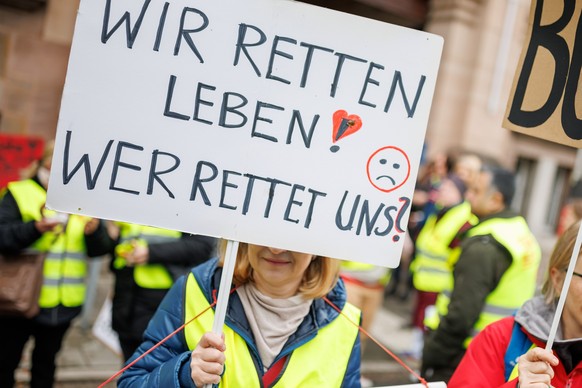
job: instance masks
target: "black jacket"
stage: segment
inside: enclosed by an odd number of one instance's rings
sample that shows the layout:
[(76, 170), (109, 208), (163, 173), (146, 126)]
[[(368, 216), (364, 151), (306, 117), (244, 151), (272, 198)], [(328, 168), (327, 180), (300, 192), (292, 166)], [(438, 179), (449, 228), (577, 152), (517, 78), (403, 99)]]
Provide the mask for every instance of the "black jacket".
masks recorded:
[[(14, 253), (24, 249), (30, 246), (43, 235), (35, 228), (34, 221), (24, 222), (19, 208), (11, 192), (8, 189), (0, 201), (0, 253)], [(81, 312), (81, 307), (69, 308), (60, 305), (50, 309), (42, 309), (39, 315), (35, 319), (42, 323), (50, 325), (57, 325), (70, 321)], [(99, 226), (95, 232), (91, 235), (85, 235), (85, 240), (86, 252), (89, 257), (97, 257), (109, 253), (110, 246), (108, 243), (109, 238), (101, 221)], [(37, 178), (32, 179), (42, 187)]]
[[(132, 267), (127, 267), (120, 269), (116, 269), (111, 264), (111, 268), (115, 275), (114, 295), (112, 302), (112, 327), (119, 335), (129, 339), (140, 340), (149, 322), (168, 290), (164, 289), (147, 289), (138, 286), (134, 280)], [(148, 245), (150, 264), (163, 264), (169, 271), (175, 280), (181, 275), (186, 273), (193, 267), (207, 260), (213, 256), (216, 244), (214, 238), (198, 235), (183, 233), (180, 239), (172, 242), (154, 243)], [(112, 253), (112, 263), (115, 257)]]
[[(478, 235), (461, 239), (461, 254), (453, 270), (454, 286), (446, 317), (442, 317), (437, 330), (428, 334), (423, 351), (422, 368), (423, 376), (433, 379), (448, 381), (465, 352), (464, 341), (470, 334), (473, 327), (480, 315), (487, 297), (498, 285), (503, 275), (512, 263), (512, 257), (509, 251), (491, 235)], [(505, 210), (499, 213), (482, 218), (480, 222), (494, 218), (512, 218), (519, 215), (511, 210)], [(433, 370), (435, 374), (431, 376)]]

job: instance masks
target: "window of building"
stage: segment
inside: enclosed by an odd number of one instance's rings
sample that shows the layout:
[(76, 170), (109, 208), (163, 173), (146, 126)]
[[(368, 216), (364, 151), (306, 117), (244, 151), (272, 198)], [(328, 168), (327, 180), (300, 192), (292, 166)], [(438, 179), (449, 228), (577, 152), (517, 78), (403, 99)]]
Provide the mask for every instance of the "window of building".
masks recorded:
[(511, 208), (519, 212), (527, 217), (527, 212), (530, 200), (535, 173), (535, 166), (536, 164), (534, 160), (522, 157), (519, 157), (517, 162), (516, 171), (516, 191), (513, 200), (511, 204)]
[(569, 182), (571, 171), (563, 167), (559, 167), (558, 169), (552, 186), (553, 188), (550, 201), (546, 215), (546, 224), (553, 229), (554, 231), (558, 224), (560, 216), (560, 212), (568, 193), (569, 186)]

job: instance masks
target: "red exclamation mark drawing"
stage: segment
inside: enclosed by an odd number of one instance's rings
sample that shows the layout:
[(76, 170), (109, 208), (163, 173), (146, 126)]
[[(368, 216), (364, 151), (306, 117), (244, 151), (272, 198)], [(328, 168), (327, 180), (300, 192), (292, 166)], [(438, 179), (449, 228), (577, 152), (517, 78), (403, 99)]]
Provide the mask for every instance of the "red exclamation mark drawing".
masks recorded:
[[(344, 110), (337, 110), (333, 115), (332, 122), (333, 120), (332, 142), (335, 143), (339, 140), (356, 132), (362, 127), (362, 122), (361, 118), (357, 115), (353, 114), (349, 114)], [(339, 145), (334, 145), (329, 149), (333, 152), (337, 152), (339, 149)]]

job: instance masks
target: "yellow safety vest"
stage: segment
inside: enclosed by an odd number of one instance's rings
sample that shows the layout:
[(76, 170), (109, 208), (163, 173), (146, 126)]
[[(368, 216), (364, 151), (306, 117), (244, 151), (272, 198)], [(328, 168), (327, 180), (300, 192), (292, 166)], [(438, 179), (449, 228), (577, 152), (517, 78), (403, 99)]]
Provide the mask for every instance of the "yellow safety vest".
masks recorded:
[[(514, 313), (523, 303), (534, 295), (539, 264), (541, 260), (541, 249), (522, 216), (505, 219), (495, 218), (484, 221), (468, 231), (467, 238), (490, 234), (509, 251), (512, 257), (512, 263), (501, 278), (499, 284), (486, 298), (484, 307), (474, 326), (470, 335), (464, 342), (465, 348), (469, 345), (473, 337), (489, 324)], [(445, 289), (438, 295), (436, 303), (436, 312), (427, 315), (425, 319), (425, 325), (432, 329), (437, 329), (441, 317), (447, 315), (452, 289)], [(452, 255), (453, 259), (460, 257), (460, 249)]]
[(449, 246), (463, 225), (468, 222), (474, 226), (479, 220), (471, 212), (471, 205), (467, 202), (463, 202), (447, 211), (437, 222), (437, 214), (430, 215), (420, 232), (416, 241), (416, 254), (410, 268), (413, 274), (413, 284), (417, 290), (429, 292), (440, 292), (445, 289), (452, 287), (452, 266), (448, 260), (452, 250)]
[[(341, 261), (341, 268), (348, 271), (357, 272), (361, 271), (362, 273), (376, 269), (377, 266), (373, 264), (351, 261)], [(378, 284), (385, 286), (390, 280), (391, 276), (391, 272), (387, 269), (383, 272), (383, 276), (378, 279)]]
[[(145, 244), (169, 242), (177, 240), (181, 238), (181, 232), (172, 230), (160, 229), (160, 228), (120, 222), (118, 224), (120, 228), (120, 240), (119, 245), (124, 244), (130, 244), (134, 241)], [(145, 264), (135, 266), (133, 274), (135, 283), (142, 288), (155, 289), (169, 289), (173, 283), (173, 278), (164, 265), (160, 264)], [(118, 269), (125, 267), (127, 260), (117, 255), (113, 265)]]
[[(337, 317), (334, 321), (321, 329), (313, 339), (297, 348), (291, 354), (281, 377), (274, 386), (280, 388), (313, 387), (339, 387), (342, 383), (353, 347), (358, 335), (358, 328), (349, 322), (359, 323), (360, 317), (360, 310), (347, 302), (343, 309), (350, 321), (342, 316)], [(258, 372), (245, 340), (228, 326), (224, 326), (224, 331), (226, 346), (225, 354), (226, 358), (224, 373), (221, 378), (220, 387), (233, 387), (258, 388), (262, 386)], [(187, 281), (185, 300), (185, 321), (187, 322), (205, 310), (209, 305), (194, 276), (190, 274)], [(184, 332), (187, 343), (190, 350), (194, 349), (204, 333), (212, 330), (214, 318), (214, 310), (210, 309), (187, 325)]]
[[(67, 307), (77, 307), (83, 304), (86, 290), (85, 279), (87, 270), (85, 241), (84, 240), (84, 228), (90, 217), (75, 215), (70, 215), (65, 231), (49, 232), (45, 233), (30, 247), (39, 251), (47, 252), (43, 269), (44, 278), (39, 300), (40, 308), (51, 308), (61, 304)], [(46, 191), (37, 183), (31, 179), (8, 183), (8, 189), (12, 194), (18, 206), (24, 222), (37, 221), (42, 219), (41, 209), (46, 201)]]

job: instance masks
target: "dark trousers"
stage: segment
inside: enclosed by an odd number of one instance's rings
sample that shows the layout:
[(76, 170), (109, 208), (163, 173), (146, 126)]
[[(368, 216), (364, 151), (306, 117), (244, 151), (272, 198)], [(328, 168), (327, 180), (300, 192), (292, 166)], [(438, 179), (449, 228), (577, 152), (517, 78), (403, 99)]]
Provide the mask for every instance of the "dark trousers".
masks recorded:
[(424, 331), (425, 331), (424, 321), (426, 308), (429, 306), (435, 305), (438, 293), (434, 292), (430, 292), (417, 290), (416, 297), (415, 305), (413, 309), (412, 320), (412, 325)]
[(70, 322), (56, 326), (41, 325), (30, 319), (6, 317), (2, 316), (0, 320), (0, 333), (2, 333), (2, 343), (0, 347), (0, 387), (9, 388), (15, 386), (14, 373), (20, 362), (25, 344), (30, 337), (34, 337), (34, 347), (31, 362), (32, 363), (30, 388), (49, 388), (53, 386), (56, 367), (55, 361), (57, 353), (61, 348), (64, 336), (70, 325)]
[(128, 361), (143, 341), (134, 337), (130, 336), (126, 336), (122, 334), (118, 334), (121, 350), (122, 348), (123, 355), (125, 362)]

